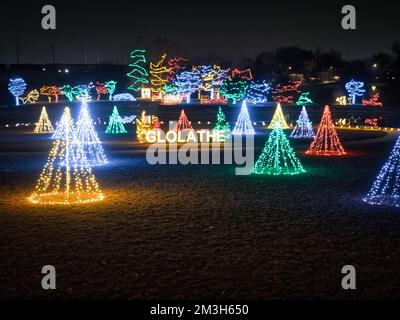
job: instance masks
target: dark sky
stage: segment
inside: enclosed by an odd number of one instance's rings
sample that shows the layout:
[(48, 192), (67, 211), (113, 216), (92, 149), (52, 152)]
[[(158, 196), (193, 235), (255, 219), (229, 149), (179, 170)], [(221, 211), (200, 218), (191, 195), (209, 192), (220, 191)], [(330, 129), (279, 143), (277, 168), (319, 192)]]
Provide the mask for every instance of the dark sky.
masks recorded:
[[(192, 58), (206, 56), (212, 53), (237, 61), (246, 57), (254, 58), (259, 52), (272, 50), (278, 47), (294, 45), (313, 50), (319, 47), (323, 50), (334, 49), (340, 51), (345, 59), (365, 58), (376, 52), (390, 52), (391, 43), (400, 40), (400, 31), (399, 6), (388, 1), (371, 2), (367, 1), (289, 1), (285, 0), (256, 2), (251, 0), (236, 2), (223, 2), (217, 5), (210, 2), (195, 1), (175, 2), (133, 1), (110, 0), (106, 2), (84, 1), (56, 1), (48, 0), (25, 4), (15, 1), (2, 2), (0, 16), (0, 64), (16, 62), (17, 37), (20, 40), (20, 63), (51, 63), (53, 43), (57, 63), (83, 63), (85, 59), (87, 63), (107, 62), (126, 63), (131, 49), (138, 47), (147, 48), (152, 56), (158, 56), (164, 46), (157, 38), (166, 38), (170, 53), (184, 55)], [(357, 31), (345, 31), (341, 29), (341, 7), (346, 4), (354, 4), (357, 10)], [(41, 29), (41, 7), (45, 4), (54, 4), (57, 10), (57, 31), (48, 31)]]

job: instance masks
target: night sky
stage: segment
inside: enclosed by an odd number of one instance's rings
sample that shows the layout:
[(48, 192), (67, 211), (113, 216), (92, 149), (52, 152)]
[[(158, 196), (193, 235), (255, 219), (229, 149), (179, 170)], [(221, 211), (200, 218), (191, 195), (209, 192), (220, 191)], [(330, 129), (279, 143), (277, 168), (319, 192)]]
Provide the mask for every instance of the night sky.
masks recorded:
[[(191, 58), (213, 56), (221, 56), (236, 63), (245, 58), (253, 58), (260, 52), (273, 50), (278, 47), (295, 45), (312, 50), (319, 48), (323, 51), (333, 49), (340, 51), (345, 59), (365, 58), (376, 52), (390, 52), (391, 43), (400, 39), (399, 5), (386, 1), (371, 3), (364, 1), (291, 1), (281, 0), (274, 3), (267, 1), (261, 6), (255, 1), (241, 1), (240, 3), (215, 5), (207, 2), (179, 2), (158, 4), (152, 0), (140, 4), (136, 1), (124, 1), (112, 0), (106, 6), (103, 2), (87, 1), (37, 1), (33, 4), (24, 4), (20, 2), (2, 3), (2, 9), (0, 13), (0, 36), (1, 40), (0, 63), (16, 63), (16, 50), (18, 37), (20, 46), (20, 63), (52, 63), (54, 45), (56, 63), (127, 63), (130, 50), (134, 48), (148, 48), (151, 57), (156, 57), (166, 48), (173, 55), (183, 55)], [(354, 4), (357, 10), (357, 31), (346, 31), (341, 29), (341, 7), (346, 4)], [(45, 4), (53, 4), (57, 10), (57, 31), (41, 30), (41, 7)]]

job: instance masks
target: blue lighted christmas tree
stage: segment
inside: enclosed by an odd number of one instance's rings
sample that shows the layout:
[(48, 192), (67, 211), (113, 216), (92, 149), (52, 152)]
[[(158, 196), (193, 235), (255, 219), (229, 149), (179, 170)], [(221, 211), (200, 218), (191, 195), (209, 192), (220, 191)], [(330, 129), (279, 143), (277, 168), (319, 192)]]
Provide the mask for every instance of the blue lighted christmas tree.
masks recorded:
[(15, 97), (16, 101), (16, 105), (19, 106), (19, 97), (23, 95), (26, 89), (27, 85), (25, 81), (21, 78), (14, 78), (9, 80), (8, 89), (13, 96)]
[(380, 172), (367, 195), (362, 199), (367, 203), (374, 205), (386, 205), (391, 206), (400, 207), (400, 138), (398, 138), (393, 150), (390, 155), (388, 160), (383, 167)]
[(297, 175), (305, 172), (305, 171), (291, 146), (282, 129), (279, 121), (275, 121), (275, 126), (269, 137), (269, 138), (261, 155), (257, 161), (253, 169), (253, 173), (261, 175)]
[(298, 119), (295, 127), (290, 136), (291, 138), (298, 139), (312, 139), (316, 136), (315, 135), (312, 125), (312, 122), (310, 122), (305, 106), (303, 106), (302, 110)]
[(246, 101), (244, 100), (242, 103), (242, 105), (240, 113), (234, 129), (232, 132), (233, 135), (254, 135), (255, 133), (249, 114)]
[(98, 165), (102, 165), (108, 162), (107, 161), (103, 148), (96, 132), (93, 125), (93, 121), (90, 116), (88, 108), (87, 100), (84, 98), (81, 99), (82, 104), (76, 127), (76, 138), (81, 144), (84, 153), (85, 153), (87, 161), (91, 166)]

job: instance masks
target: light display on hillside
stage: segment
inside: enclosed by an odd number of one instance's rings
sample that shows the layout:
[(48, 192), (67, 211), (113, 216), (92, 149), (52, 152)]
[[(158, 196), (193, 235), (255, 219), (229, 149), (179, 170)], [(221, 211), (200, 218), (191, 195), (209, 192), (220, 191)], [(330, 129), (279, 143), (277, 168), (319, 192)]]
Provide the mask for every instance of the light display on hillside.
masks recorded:
[(245, 100), (242, 103), (242, 105), (240, 113), (238, 117), (238, 119), (232, 132), (233, 135), (254, 135), (255, 131), (253, 127), (247, 107), (247, 104)]

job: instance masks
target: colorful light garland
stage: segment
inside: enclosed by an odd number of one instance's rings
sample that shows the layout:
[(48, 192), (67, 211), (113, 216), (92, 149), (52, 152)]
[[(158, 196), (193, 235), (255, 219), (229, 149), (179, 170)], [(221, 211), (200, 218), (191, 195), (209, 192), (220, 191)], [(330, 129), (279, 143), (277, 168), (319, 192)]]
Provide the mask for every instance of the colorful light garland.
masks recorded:
[(163, 88), (167, 82), (167, 76), (170, 72), (170, 71), (167, 66), (163, 66), (163, 64), (166, 58), (166, 54), (163, 54), (160, 59), (160, 60), (155, 63), (151, 62), (150, 63), (150, 75), (151, 75), (150, 79), (152, 95), (152, 99), (155, 100), (162, 100)]
[(275, 124), (274, 128), (270, 135), (263, 151), (256, 163), (253, 169), (253, 173), (260, 175), (272, 175), (276, 176), (283, 175), (297, 175), (305, 172), (305, 171), (284, 133), (280, 126), (280, 122), (278, 120)]
[(293, 104), (294, 95), (300, 92), (299, 88), (302, 83), (302, 81), (290, 81), (288, 85), (284, 86), (285, 85), (278, 84), (276, 88), (272, 90), (272, 96), (275, 102), (280, 103)]
[(60, 135), (54, 142), (47, 161), (38, 180), (35, 190), (28, 199), (32, 203), (38, 204), (61, 205), (80, 204), (100, 201), (104, 199), (104, 195), (100, 190), (94, 175), (90, 166), (87, 162), (80, 143), (76, 140), (69, 108), (65, 108), (60, 122), (64, 131)]
[(315, 136), (314, 129), (313, 131), (312, 123), (309, 119), (305, 106), (303, 106), (303, 107), (298, 120), (297, 119), (296, 125), (290, 136), (291, 138), (298, 139), (313, 139)]
[(95, 130), (93, 125), (93, 121), (90, 116), (88, 108), (88, 102), (87, 98), (81, 98), (81, 107), (80, 111), (76, 125), (76, 137), (81, 145), (87, 161), (91, 166), (98, 165), (102, 165), (108, 163), (101, 143)]
[(223, 84), (223, 85), (220, 90), (220, 94), (227, 99), (232, 101), (233, 104), (235, 104), (239, 101), (245, 98), (248, 90), (249, 88), (249, 81), (245, 79), (239, 78), (241, 77), (235, 77), (237, 78), (228, 79), (224, 79)]
[(274, 129), (275, 127), (275, 123), (278, 122), (280, 123), (280, 128), (283, 129), (288, 129), (290, 128), (286, 121), (286, 120), (283, 114), (282, 108), (280, 103), (278, 103), (274, 114), (270, 124), (268, 128), (270, 129)]
[(192, 127), (190, 122), (187, 117), (184, 110), (182, 110), (180, 116), (176, 125), (175, 131), (193, 130), (193, 127)]
[(314, 104), (313, 100), (309, 98), (310, 92), (302, 92), (297, 102), (296, 101), (296, 105), (301, 106), (307, 105)]
[(168, 61), (167, 65), (169, 72), (169, 74), (166, 80), (168, 83), (172, 83), (178, 71), (183, 70), (184, 68), (182, 65), (182, 63), (186, 62), (189, 60), (181, 57), (176, 57), (178, 58), (173, 58)]
[(349, 94), (352, 100), (352, 104), (356, 104), (356, 100), (357, 96), (363, 96), (365, 92), (364, 86), (364, 82), (360, 82), (354, 81), (352, 78), (352, 80), (347, 83), (346, 83), (345, 87)]
[(201, 85), (201, 80), (200, 71), (196, 69), (194, 69), (190, 71), (184, 71), (176, 75), (176, 79), (174, 80), (173, 84), (176, 89), (176, 92), (185, 97), (186, 101), (186, 103), (190, 103), (190, 97), (192, 93), (200, 89)]
[(255, 105), (259, 104), (263, 104), (267, 102), (268, 102), (268, 94), (271, 89), (270, 85), (266, 82), (268, 81), (262, 80), (264, 81), (252, 81), (250, 84), (248, 92), (246, 98), (247, 103)]
[(146, 50), (140, 49), (136, 49), (131, 52), (130, 56), (133, 61), (129, 66), (133, 69), (126, 75), (133, 80), (128, 89), (136, 92), (141, 90), (142, 86), (149, 83), (148, 79), (149, 75), (145, 67), (147, 63), (146, 57), (145, 56)]
[(15, 97), (16, 105), (19, 106), (19, 97), (23, 95), (26, 89), (27, 85), (25, 81), (21, 78), (13, 78), (9, 80), (8, 89), (13, 96)]
[(26, 97), (24, 98), (19, 98), (25, 106), (26, 103), (27, 104), (35, 104), (38, 99), (40, 95), (38, 91), (35, 89), (31, 91), (30, 91)]
[(42, 109), (38, 122), (36, 124), (34, 131), (34, 133), (40, 134), (45, 133), (52, 133), (54, 130), (50, 120), (47, 113), (46, 109), (47, 108), (43, 106)]
[(375, 93), (370, 99), (362, 99), (362, 104), (365, 106), (376, 106), (383, 107), (383, 103), (379, 101), (380, 97), (380, 95), (379, 93)]
[(334, 125), (333, 123), (329, 106), (325, 106), (324, 112), (322, 116), (321, 122), (317, 133), (309, 149), (306, 153), (311, 155), (334, 156), (341, 156), (346, 154), (341, 144)]
[(240, 113), (238, 117), (238, 119), (232, 132), (233, 135), (254, 135), (255, 131), (253, 127), (247, 107), (247, 104), (245, 100), (242, 103), (242, 105)]
[(110, 134), (123, 134), (127, 133), (123, 124), (121, 120), (121, 118), (118, 111), (117, 106), (114, 106), (112, 114), (109, 119), (109, 122), (107, 127), (105, 133)]
[(370, 190), (367, 194), (363, 199), (363, 201), (369, 204), (374, 205), (384, 205), (391, 206), (400, 207), (400, 138), (398, 138), (396, 143), (387, 161), (379, 173)]

